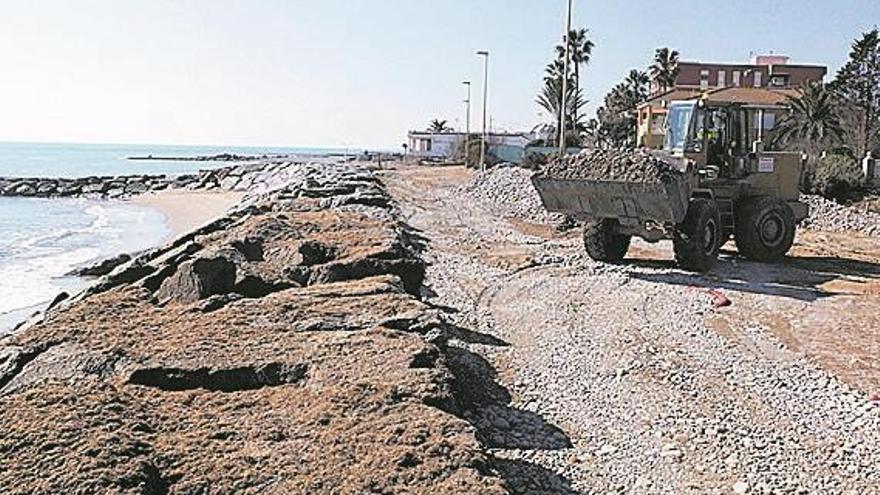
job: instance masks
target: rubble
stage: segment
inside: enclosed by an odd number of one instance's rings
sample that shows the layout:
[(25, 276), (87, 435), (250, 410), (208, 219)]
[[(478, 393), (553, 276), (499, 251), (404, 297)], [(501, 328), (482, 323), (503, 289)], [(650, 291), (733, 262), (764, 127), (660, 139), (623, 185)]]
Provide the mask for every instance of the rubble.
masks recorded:
[(857, 207), (845, 206), (817, 195), (802, 195), (801, 200), (810, 206), (810, 216), (800, 223), (800, 227), (815, 230), (823, 230), (835, 232), (857, 232), (870, 236), (880, 236), (880, 214)]
[(542, 170), (547, 176), (563, 179), (586, 179), (590, 180), (656, 183), (670, 183), (682, 176), (677, 164), (672, 158), (657, 152), (643, 149), (628, 150), (624, 149), (597, 149), (586, 149), (577, 154), (567, 156), (548, 163)]
[(458, 188), (458, 192), (476, 199), (496, 211), (502, 216), (522, 219), (533, 223), (558, 225), (565, 221), (564, 215), (547, 212), (542, 203), (530, 179), (533, 172), (519, 167), (494, 167), (483, 171), (476, 172), (470, 181)]

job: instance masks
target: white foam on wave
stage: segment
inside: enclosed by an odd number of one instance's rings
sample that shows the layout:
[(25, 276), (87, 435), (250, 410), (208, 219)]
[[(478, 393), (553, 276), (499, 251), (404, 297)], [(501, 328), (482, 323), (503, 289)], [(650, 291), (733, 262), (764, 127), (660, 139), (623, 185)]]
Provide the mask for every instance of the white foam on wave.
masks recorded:
[(97, 202), (86, 200), (69, 201), (70, 207), (79, 211), (80, 222), (74, 225), (62, 225), (34, 233), (29, 227), (16, 232), (2, 244), (0, 251), (0, 316), (47, 303), (60, 292), (75, 290), (82, 285), (84, 281), (67, 276), (71, 271), (103, 258), (126, 252), (134, 252), (149, 248), (163, 241), (169, 233), (163, 216), (154, 210), (120, 203)]
[(96, 258), (100, 254), (100, 249), (96, 247), (89, 248), (85, 247), (70, 251), (61, 251), (51, 255), (46, 255), (27, 258), (18, 262), (0, 265), (0, 314), (45, 303), (71, 283), (64, 284), (62, 278), (77, 266)]

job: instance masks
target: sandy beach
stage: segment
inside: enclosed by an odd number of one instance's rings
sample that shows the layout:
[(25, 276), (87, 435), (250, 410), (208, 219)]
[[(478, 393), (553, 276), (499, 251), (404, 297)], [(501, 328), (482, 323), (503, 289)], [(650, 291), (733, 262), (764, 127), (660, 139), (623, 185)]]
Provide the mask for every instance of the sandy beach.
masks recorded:
[(217, 218), (241, 200), (244, 194), (240, 192), (220, 191), (163, 191), (137, 196), (128, 201), (132, 204), (152, 208), (158, 211), (164, 216), (172, 238), (194, 229)]

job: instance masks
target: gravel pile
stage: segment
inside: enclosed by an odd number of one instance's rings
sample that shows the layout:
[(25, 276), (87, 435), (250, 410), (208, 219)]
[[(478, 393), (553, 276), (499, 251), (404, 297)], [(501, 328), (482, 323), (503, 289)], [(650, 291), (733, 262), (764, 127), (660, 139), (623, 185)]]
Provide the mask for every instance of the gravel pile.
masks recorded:
[(839, 232), (849, 232), (854, 231), (871, 236), (880, 236), (880, 214), (872, 212), (856, 207), (848, 207), (815, 195), (802, 195), (800, 200), (810, 205), (810, 216), (802, 222), (801, 226), (809, 229)]
[(564, 216), (559, 214), (547, 212), (542, 203), (530, 179), (532, 172), (518, 167), (495, 167), (482, 172), (477, 172), (469, 182), (459, 187), (456, 193), (472, 197), (490, 206), (493, 212), (505, 217), (513, 217), (541, 224), (559, 224), (564, 221)]
[(682, 176), (675, 162), (671, 159), (655, 152), (641, 149), (632, 150), (618, 149), (605, 150), (599, 149), (591, 149), (551, 162), (545, 167), (544, 171), (548, 176), (565, 179), (580, 179), (656, 183), (671, 183)]

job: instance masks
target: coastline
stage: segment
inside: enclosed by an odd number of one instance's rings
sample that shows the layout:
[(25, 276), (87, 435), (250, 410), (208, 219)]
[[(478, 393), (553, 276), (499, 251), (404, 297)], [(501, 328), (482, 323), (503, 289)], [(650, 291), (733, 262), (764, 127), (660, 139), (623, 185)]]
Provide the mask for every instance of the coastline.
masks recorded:
[[(109, 201), (105, 205), (117, 205), (151, 211), (161, 219), (162, 228), (153, 232), (154, 228), (142, 232), (142, 226), (134, 223), (117, 225), (122, 230), (124, 239), (137, 235), (153, 235), (146, 243), (143, 239), (136, 243), (138, 249), (121, 249), (117, 252), (104, 251), (100, 256), (80, 266), (89, 266), (120, 254), (134, 254), (144, 248), (158, 247), (175, 238), (219, 218), (231, 208), (240, 202), (245, 193), (218, 190), (212, 191), (168, 190), (135, 196), (127, 200)], [(46, 299), (38, 303), (6, 311), (0, 312), (0, 335), (5, 335), (13, 331), (16, 326), (43, 310), (62, 291), (72, 293), (86, 286), (91, 279), (90, 277), (80, 277), (59, 273), (52, 283), (57, 287), (55, 292), (46, 294)]]

